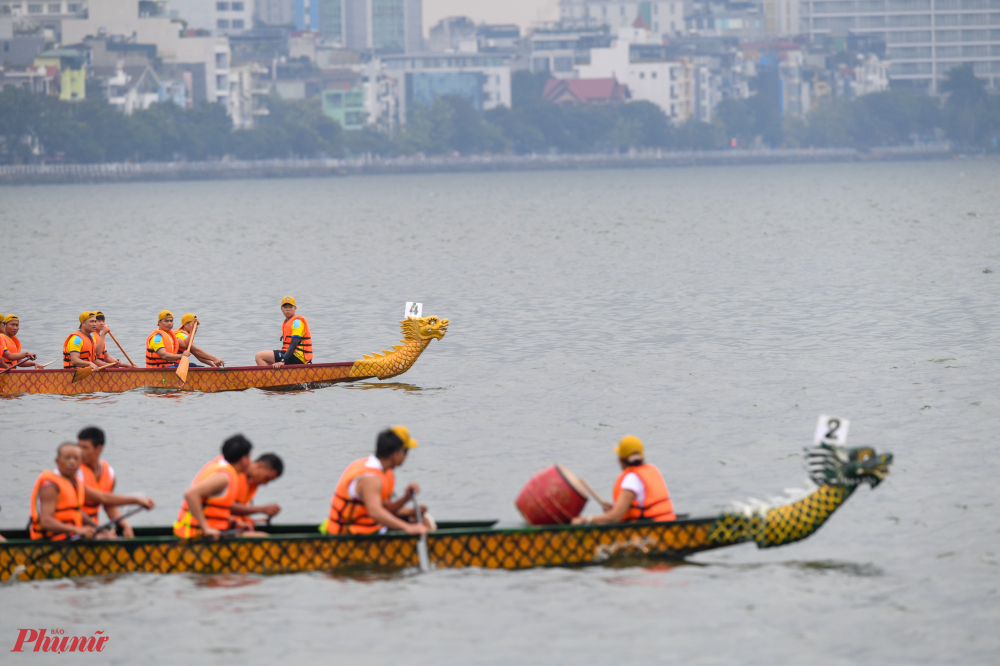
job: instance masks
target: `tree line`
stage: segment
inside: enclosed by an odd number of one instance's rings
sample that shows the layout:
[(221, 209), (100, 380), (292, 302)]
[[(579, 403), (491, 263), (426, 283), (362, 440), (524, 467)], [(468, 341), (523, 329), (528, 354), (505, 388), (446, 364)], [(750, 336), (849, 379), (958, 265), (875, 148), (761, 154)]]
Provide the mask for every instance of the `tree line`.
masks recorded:
[(516, 71), (512, 80), (513, 105), (479, 113), (463, 97), (438, 97), (430, 106), (413, 105), (406, 122), (393, 136), (373, 128), (347, 132), (322, 112), (319, 100), (285, 101), (273, 96), (265, 100), (268, 111), (252, 129), (234, 130), (223, 106), (209, 103), (188, 110), (166, 101), (124, 116), (101, 98), (69, 103), (8, 86), (0, 94), (0, 162), (24, 163), (42, 160), (81, 163), (136, 161), (208, 160), (229, 157), (252, 159), (354, 155), (368, 153), (389, 156), (414, 154), (561, 153), (617, 152), (631, 149), (708, 150), (737, 146), (867, 148), (908, 144), (943, 134), (963, 148), (996, 151), (1000, 135), (1000, 95), (990, 95), (969, 66), (953, 68), (941, 85), (947, 101), (890, 90), (849, 100), (841, 98), (825, 101), (803, 119), (782, 117), (775, 98), (762, 90), (746, 99), (726, 99), (716, 107), (713, 123), (691, 120), (676, 127), (656, 105), (642, 101), (604, 105), (557, 106), (541, 98), (547, 76)]

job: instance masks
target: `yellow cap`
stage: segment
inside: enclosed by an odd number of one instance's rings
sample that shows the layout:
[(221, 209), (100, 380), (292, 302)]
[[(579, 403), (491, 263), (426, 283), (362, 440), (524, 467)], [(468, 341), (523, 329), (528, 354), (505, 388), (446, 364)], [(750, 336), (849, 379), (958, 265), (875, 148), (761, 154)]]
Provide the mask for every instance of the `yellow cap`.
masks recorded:
[(637, 454), (643, 457), (644, 453), (644, 447), (642, 441), (636, 437), (631, 435), (627, 435), (620, 440), (614, 450), (620, 459), (627, 459), (632, 456)]
[(79, 320), (81, 324), (91, 317), (95, 316), (95, 313), (91, 311), (84, 311), (79, 315)]
[(159, 313), (158, 317), (158, 321), (162, 320), (168, 317), (172, 319), (174, 315), (171, 311), (167, 310), (164, 310)]
[(181, 321), (182, 326), (196, 319), (195, 315), (191, 313), (187, 313), (182, 316)]
[(281, 304), (282, 306), (286, 304), (290, 304), (297, 307), (296, 304), (295, 298), (291, 296), (287, 296), (282, 299)]
[(397, 435), (402, 441), (405, 449), (410, 449), (418, 447), (418, 442), (410, 436), (408, 429), (404, 426), (394, 426), (390, 430)]
[(99, 311), (94, 311), (94, 315), (99, 318), (105, 316), (103, 312)]
[(8, 314), (6, 317), (0, 316), (2, 319), (4, 323), (8, 323), (12, 321), (17, 320), (19, 321), (19, 319), (16, 315), (12, 314)]

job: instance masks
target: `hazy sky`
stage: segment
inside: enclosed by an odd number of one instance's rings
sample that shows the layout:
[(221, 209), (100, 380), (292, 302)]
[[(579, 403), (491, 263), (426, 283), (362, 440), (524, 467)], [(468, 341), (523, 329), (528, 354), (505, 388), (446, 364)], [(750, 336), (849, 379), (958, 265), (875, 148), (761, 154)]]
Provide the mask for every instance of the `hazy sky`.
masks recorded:
[(423, 12), (424, 33), (441, 19), (448, 16), (468, 16), (476, 22), (503, 23), (516, 23), (522, 27), (522, 31), (532, 23), (541, 20), (555, 20), (558, 16), (558, 0), (422, 0)]

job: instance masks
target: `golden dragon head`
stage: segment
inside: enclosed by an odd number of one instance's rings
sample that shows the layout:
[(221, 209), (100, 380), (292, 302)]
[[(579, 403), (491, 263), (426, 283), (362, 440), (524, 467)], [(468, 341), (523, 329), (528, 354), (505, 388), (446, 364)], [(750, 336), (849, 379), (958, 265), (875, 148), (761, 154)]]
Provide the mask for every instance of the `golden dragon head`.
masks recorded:
[(440, 319), (437, 317), (432, 316), (420, 318), (410, 318), (400, 321), (401, 329), (405, 340), (419, 340), (442, 339), (447, 331), (449, 323), (449, 319)]

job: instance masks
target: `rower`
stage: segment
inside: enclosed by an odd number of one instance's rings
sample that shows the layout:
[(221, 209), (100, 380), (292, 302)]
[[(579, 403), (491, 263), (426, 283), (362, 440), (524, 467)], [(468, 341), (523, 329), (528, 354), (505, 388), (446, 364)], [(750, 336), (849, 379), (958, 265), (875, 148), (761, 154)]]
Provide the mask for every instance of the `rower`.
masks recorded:
[[(225, 364), (223, 360), (208, 353), (202, 349), (191, 344), (191, 336), (196, 325), (200, 326), (200, 322), (196, 316), (190, 312), (182, 316), (182, 325), (175, 333), (176, 340), (178, 345), (178, 351), (182, 352), (190, 347), (190, 352), (200, 361), (211, 367), (223, 367)], [(191, 362), (190, 367), (196, 367), (196, 364)]]
[(402, 530), (410, 535), (426, 534), (429, 526), (426, 520), (423, 525), (408, 521), (414, 517), (414, 508), (405, 506), (420, 489), (416, 483), (409, 484), (400, 500), (391, 501), (394, 487), (394, 470), (405, 462), (409, 450), (417, 447), (417, 441), (410, 437), (408, 430), (403, 426), (395, 426), (378, 434), (375, 454), (355, 461), (349, 465), (338, 481), (332, 500), (328, 518), (319, 528), (321, 532), (328, 534), (362, 534), (383, 533), (389, 529)]
[(254, 530), (256, 526), (252, 514), (265, 514), (268, 521), (282, 510), (278, 504), (252, 505), (253, 499), (259, 487), (265, 485), (281, 476), (283, 472), (283, 463), (279, 456), (273, 453), (265, 453), (252, 462), (245, 473), (241, 474), (241, 487), (236, 500), (231, 509), (234, 526)]
[(84, 485), (77, 477), (81, 461), (81, 451), (75, 443), (66, 442), (57, 447), (56, 470), (44, 470), (35, 482), (31, 496), (29, 535), (33, 540), (48, 539), (56, 541), (79, 536), (86, 538), (94, 536), (97, 525), (83, 510), (85, 494)]
[[(81, 463), (77, 478), (85, 484), (85, 498), (83, 510), (95, 523), (99, 522), (99, 512), (102, 504), (109, 519), (114, 520), (122, 514), (118, 506), (132, 504), (143, 505), (147, 510), (155, 507), (153, 499), (118, 495), (114, 493), (117, 478), (114, 470), (107, 461), (100, 458), (105, 444), (105, 433), (98, 427), (86, 427), (78, 433), (78, 443), (81, 453)], [(118, 522), (122, 529), (122, 537), (131, 538), (135, 537), (133, 529), (124, 519)], [(115, 538), (115, 531), (101, 532), (108, 538)]]
[(612, 504), (604, 503), (604, 513), (599, 515), (573, 518), (572, 524), (599, 524), (642, 520), (663, 521), (674, 521), (676, 517), (666, 484), (660, 472), (654, 465), (644, 462), (644, 446), (640, 439), (630, 434), (621, 439), (614, 451), (618, 456), (622, 471), (614, 485)]
[(291, 296), (285, 296), (281, 302), (281, 310), (285, 320), (282, 325), (282, 348), (278, 350), (257, 352), (255, 361), (258, 366), (272, 365), (273, 369), (278, 369), (285, 365), (307, 364), (312, 362), (313, 355), (311, 334), (307, 320), (303, 317), (296, 315), (297, 308), (295, 299)]
[(147, 336), (146, 347), (146, 368), (169, 368), (176, 367), (182, 356), (190, 356), (188, 349), (178, 354), (178, 343), (176, 335), (172, 329), (174, 320), (172, 311), (164, 310), (158, 314), (158, 327)]
[(41, 364), (34, 362), (37, 357), (35, 353), (28, 351), (22, 351), (21, 342), (17, 337), (19, 330), (19, 318), (13, 314), (9, 314), (4, 318), (2, 317), (4, 328), (0, 330), (0, 335), (3, 339), (4, 350), (0, 350), (7, 365), (15, 364), (24, 367), (44, 368)]
[[(223, 443), (222, 454), (203, 466), (184, 494), (184, 501), (174, 524), (174, 535), (183, 538), (192, 538), (202, 536), (218, 539), (222, 532), (230, 527), (232, 509), (241, 488), (240, 474), (247, 471), (251, 463), (250, 452), (253, 444), (243, 436), (238, 434), (231, 437)], [(242, 532), (248, 536), (256, 536), (262, 533)]]
[[(0, 370), (10, 367), (4, 358), (7, 348), (4, 337), (0, 334)], [(0, 333), (4, 333), (5, 329), (4, 318), (2, 314), (0, 314)]]
[[(107, 351), (106, 340), (107, 335), (110, 334), (110, 328), (106, 323), (106, 319), (104, 313), (96, 310), (95, 315), (97, 322), (96, 330), (91, 334), (95, 345), (95, 356), (98, 362), (106, 366), (117, 367), (126, 367), (123, 362), (112, 357)], [(137, 368), (139, 366), (129, 363), (129, 367)]]
[(86, 311), (79, 315), (80, 325), (79, 329), (67, 337), (63, 346), (63, 368), (82, 367), (88, 367), (96, 370), (100, 367), (94, 362), (96, 358), (94, 344), (91, 334), (96, 328), (96, 312)]

